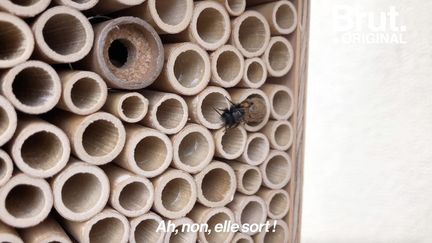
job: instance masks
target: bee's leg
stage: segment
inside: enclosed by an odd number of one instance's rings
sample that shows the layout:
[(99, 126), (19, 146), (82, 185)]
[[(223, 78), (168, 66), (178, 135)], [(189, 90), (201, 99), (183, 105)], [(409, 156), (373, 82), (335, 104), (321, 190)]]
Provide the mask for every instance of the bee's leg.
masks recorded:
[(227, 97), (225, 95), (225, 98), (231, 105), (236, 106), (236, 104)]
[(216, 112), (221, 116), (222, 116), (221, 110), (217, 108), (213, 107), (212, 107), (215, 111)]

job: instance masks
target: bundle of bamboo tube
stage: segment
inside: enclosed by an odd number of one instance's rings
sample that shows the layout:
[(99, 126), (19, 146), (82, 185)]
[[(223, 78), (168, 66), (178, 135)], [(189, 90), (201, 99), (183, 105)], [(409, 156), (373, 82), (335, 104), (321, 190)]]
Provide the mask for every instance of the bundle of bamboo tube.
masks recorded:
[[(43, 0), (23, 1), (1, 0), (0, 8), (0, 242), (96, 242), (104, 243), (135, 242), (289, 242), (291, 237), (290, 209), (292, 202), (289, 184), (294, 174), (293, 156), (290, 150), (296, 132), (290, 120), (295, 110), (296, 97), (290, 87), (277, 81), (289, 75), (294, 62), (294, 50), (290, 42), (290, 34), (296, 31), (297, 15), (296, 5), (287, 0), (96, 0), (79, 1), (69, 0)], [(255, 232), (244, 230), (237, 232), (157, 232), (158, 224), (172, 219), (177, 228), (185, 224), (207, 224), (211, 228), (226, 221), (242, 224), (270, 222), (274, 230)], [(231, 102), (240, 103), (253, 96), (264, 103), (262, 121), (244, 122), (233, 128), (226, 128), (218, 110), (230, 109)]]

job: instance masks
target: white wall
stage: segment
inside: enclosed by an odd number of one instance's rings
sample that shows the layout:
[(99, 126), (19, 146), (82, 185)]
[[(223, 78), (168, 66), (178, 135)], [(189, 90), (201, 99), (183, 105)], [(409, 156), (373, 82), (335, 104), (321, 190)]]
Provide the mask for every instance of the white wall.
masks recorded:
[[(308, 88), (306, 151), (302, 243), (432, 243), (432, 0), (312, 0), (310, 54), (310, 72)], [(337, 44), (337, 38), (341, 36), (334, 28), (332, 21), (334, 16), (333, 9), (342, 5), (356, 6), (363, 12), (379, 13), (393, 6), (400, 12), (402, 24), (406, 25), (407, 31), (402, 34), (406, 44)]]

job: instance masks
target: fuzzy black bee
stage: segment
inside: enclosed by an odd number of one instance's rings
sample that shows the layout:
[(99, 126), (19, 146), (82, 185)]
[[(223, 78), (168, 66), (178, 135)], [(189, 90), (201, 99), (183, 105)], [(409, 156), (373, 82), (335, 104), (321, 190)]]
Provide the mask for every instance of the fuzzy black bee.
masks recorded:
[(261, 122), (265, 115), (265, 105), (261, 98), (255, 97), (250, 97), (240, 103), (235, 103), (227, 99), (231, 104), (229, 108), (222, 110), (222, 114), (217, 110), (216, 110), (220, 115), (224, 123), (226, 128), (233, 128), (237, 126), (242, 123), (246, 123)]

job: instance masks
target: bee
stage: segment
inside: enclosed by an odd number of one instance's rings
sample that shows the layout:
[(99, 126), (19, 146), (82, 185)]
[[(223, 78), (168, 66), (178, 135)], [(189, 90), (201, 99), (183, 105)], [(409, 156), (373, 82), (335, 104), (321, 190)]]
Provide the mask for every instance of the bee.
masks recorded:
[(240, 103), (235, 103), (227, 98), (227, 100), (231, 103), (231, 107), (221, 110), (216, 109), (225, 125), (226, 128), (232, 128), (236, 127), (240, 124), (245, 123), (259, 123), (264, 119), (266, 108), (264, 101), (261, 98), (252, 96), (248, 98)]

